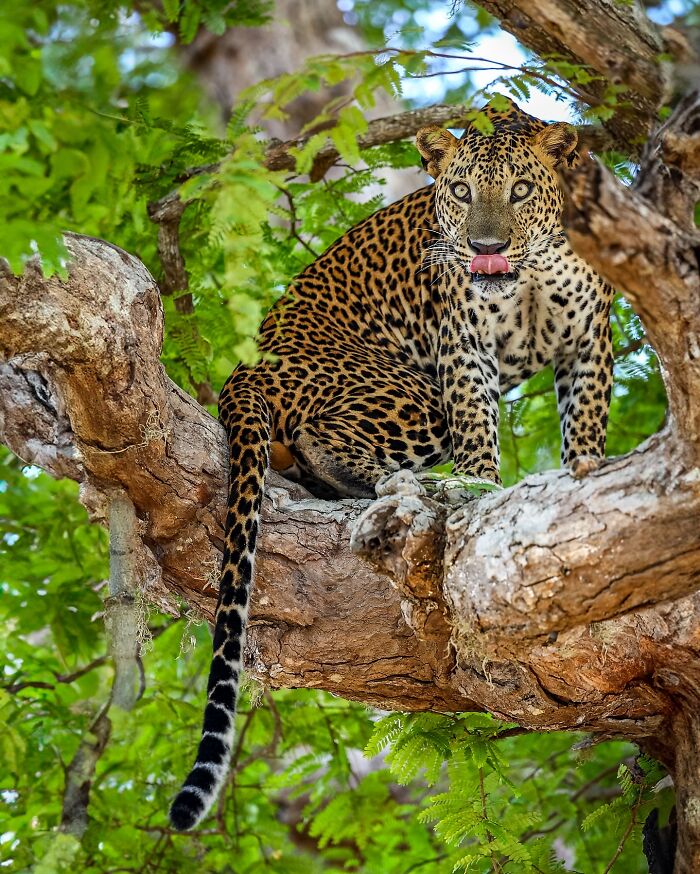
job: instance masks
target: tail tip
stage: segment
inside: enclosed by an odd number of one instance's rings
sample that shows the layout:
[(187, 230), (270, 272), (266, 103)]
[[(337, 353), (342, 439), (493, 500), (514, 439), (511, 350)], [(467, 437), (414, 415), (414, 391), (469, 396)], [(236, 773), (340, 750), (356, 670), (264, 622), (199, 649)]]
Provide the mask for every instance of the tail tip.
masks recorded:
[(200, 811), (199, 806), (193, 805), (190, 798), (183, 798), (181, 793), (176, 797), (171, 806), (169, 813), (170, 823), (176, 831), (183, 832), (189, 831), (197, 824), (200, 818)]

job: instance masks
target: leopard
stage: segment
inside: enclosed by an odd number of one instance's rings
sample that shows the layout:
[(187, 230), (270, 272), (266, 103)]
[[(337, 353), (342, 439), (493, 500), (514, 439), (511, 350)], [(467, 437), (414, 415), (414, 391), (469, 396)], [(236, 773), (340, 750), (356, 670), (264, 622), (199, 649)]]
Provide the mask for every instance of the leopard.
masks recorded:
[(502, 98), (488, 104), (459, 137), (434, 124), (418, 130), (415, 142), (424, 168), (434, 181), (384, 208), (349, 230), (298, 275), (265, 317), (258, 336), (259, 363), (237, 366), (220, 393), (219, 413), (228, 441), (229, 484), (223, 558), (202, 733), (194, 765), (169, 811), (174, 829), (189, 830), (203, 819), (227, 779), (265, 480), (269, 467), (344, 497), (373, 497), (377, 482), (397, 471), (425, 472), (451, 459), (458, 474), (499, 485), (499, 397), (551, 363), (561, 427), (561, 466), (599, 464), (604, 455), (613, 366), (609, 313), (613, 295), (612, 287), (573, 251), (563, 228), (561, 171), (580, 162), (576, 129), (566, 122), (547, 123), (526, 113), (512, 101)]

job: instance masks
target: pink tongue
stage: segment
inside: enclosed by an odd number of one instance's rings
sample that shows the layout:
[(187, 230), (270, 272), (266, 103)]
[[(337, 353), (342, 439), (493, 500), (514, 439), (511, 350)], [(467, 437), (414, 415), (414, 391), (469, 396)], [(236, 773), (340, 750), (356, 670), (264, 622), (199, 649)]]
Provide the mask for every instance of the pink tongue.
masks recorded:
[(479, 254), (474, 257), (471, 263), (470, 270), (471, 273), (480, 273), (489, 274), (510, 273), (510, 266), (508, 260), (503, 256), (499, 254)]

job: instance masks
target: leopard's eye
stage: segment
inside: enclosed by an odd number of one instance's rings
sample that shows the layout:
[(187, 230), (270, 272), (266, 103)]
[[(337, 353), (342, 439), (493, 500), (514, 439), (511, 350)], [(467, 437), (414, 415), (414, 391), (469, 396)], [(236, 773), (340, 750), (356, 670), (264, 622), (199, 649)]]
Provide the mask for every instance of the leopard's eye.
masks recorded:
[(466, 203), (470, 203), (472, 199), (469, 184), (462, 182), (455, 182), (450, 187), (451, 192), (457, 199)]
[(517, 202), (525, 199), (531, 192), (533, 188), (533, 183), (522, 180), (515, 182), (512, 188), (510, 198), (511, 202)]

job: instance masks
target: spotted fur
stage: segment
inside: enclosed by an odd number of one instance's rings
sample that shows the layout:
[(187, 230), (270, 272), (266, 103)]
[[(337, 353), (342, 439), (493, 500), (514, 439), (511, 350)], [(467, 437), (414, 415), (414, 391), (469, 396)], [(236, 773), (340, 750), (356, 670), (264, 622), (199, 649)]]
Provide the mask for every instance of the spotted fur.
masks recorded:
[[(255, 367), (238, 367), (221, 391), (220, 412), (229, 442), (230, 486), (224, 557), (203, 732), (196, 763), (170, 811), (175, 828), (190, 829), (203, 818), (225, 780), (229, 761), (262, 492), (271, 446), (275, 467), (298, 471), (306, 482), (345, 495), (370, 497), (379, 478), (398, 469), (425, 470), (452, 457), (459, 472), (499, 481), (498, 396), (553, 361), (562, 432), (562, 463), (569, 466), (577, 456), (603, 456), (613, 363), (608, 316), (613, 291), (570, 247), (560, 224), (562, 201), (556, 168), (576, 160), (574, 129), (564, 124), (548, 125), (523, 113), (513, 103), (506, 111), (486, 110), (495, 130), (487, 137), (471, 126), (459, 142), (448, 131), (425, 127), (417, 136), (418, 148), (436, 183), (407, 196), (351, 229), (303, 272), (263, 322), (258, 342), (266, 357)], [(510, 269), (501, 275), (476, 275), (469, 272), (475, 253), (499, 253)]]

